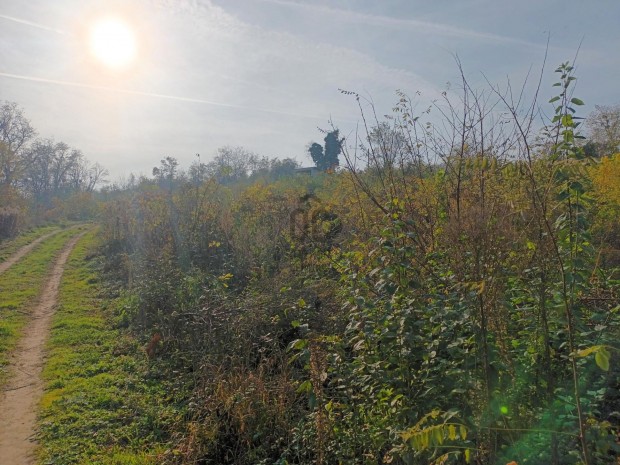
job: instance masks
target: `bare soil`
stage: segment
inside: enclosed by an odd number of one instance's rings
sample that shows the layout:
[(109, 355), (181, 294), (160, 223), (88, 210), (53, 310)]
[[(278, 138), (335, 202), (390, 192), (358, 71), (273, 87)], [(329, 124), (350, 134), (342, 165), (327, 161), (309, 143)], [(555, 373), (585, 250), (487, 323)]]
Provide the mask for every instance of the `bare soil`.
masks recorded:
[[(65, 264), (74, 246), (83, 234), (83, 233), (69, 240), (58, 257), (37, 304), (30, 315), (31, 320), (25, 330), (24, 335), (12, 355), (9, 370), (9, 380), (0, 393), (0, 465), (31, 465), (35, 463), (34, 451), (36, 446), (35, 431), (37, 406), (43, 392), (43, 384), (40, 377), (45, 357), (45, 346), (57, 300), (59, 287)], [(33, 241), (28, 247), (35, 246)], [(43, 240), (44, 236), (35, 242)], [(16, 255), (22, 253), (22, 248)]]

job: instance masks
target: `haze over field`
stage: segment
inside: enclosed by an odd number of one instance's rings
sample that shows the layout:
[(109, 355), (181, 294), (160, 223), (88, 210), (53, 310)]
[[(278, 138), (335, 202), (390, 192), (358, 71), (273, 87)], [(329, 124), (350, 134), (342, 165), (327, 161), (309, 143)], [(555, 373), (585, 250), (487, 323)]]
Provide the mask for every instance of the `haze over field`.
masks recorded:
[[(480, 0), (455, 2), (387, 1), (348, 1), (230, 0), (202, 1), (150, 0), (126, 2), (90, 1), (3, 0), (0, 4), (0, 100), (17, 101), (43, 137), (52, 136), (82, 150), (88, 158), (109, 168), (111, 180), (129, 171), (146, 172), (164, 155), (175, 156), (186, 166), (199, 152), (206, 161), (223, 145), (239, 145), (271, 157), (291, 157), (310, 165), (305, 145), (317, 137), (316, 127), (327, 127), (329, 117), (346, 137), (360, 118), (353, 98), (339, 94), (339, 88), (360, 92), (373, 100), (380, 116), (389, 112), (396, 99), (395, 90), (400, 89), (413, 96), (419, 90), (421, 111), (446, 88), (446, 82), (459, 83), (453, 55), (458, 54), (473, 85), (484, 81), (483, 72), (492, 82), (521, 81), (531, 67), (536, 71), (543, 62), (548, 38), (550, 42), (546, 82), (557, 64), (572, 59), (581, 45), (577, 61), (580, 95), (586, 103), (584, 116), (595, 104), (618, 101), (620, 36), (617, 32), (620, 4), (614, 0), (591, 2), (528, 1), (514, 2)], [(133, 36), (134, 45), (117, 44), (117, 53), (129, 53), (126, 63), (112, 63), (93, 50), (92, 37), (100, 22), (113, 17), (127, 28), (122, 34)]]

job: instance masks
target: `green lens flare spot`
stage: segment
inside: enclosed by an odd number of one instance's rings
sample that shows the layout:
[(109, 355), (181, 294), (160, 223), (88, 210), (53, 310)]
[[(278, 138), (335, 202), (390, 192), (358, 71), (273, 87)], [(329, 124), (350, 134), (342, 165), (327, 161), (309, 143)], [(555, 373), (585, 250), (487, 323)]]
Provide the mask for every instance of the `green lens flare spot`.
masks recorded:
[(505, 415), (508, 414), (508, 407), (506, 406), (501, 406), (500, 409), (501, 414)]

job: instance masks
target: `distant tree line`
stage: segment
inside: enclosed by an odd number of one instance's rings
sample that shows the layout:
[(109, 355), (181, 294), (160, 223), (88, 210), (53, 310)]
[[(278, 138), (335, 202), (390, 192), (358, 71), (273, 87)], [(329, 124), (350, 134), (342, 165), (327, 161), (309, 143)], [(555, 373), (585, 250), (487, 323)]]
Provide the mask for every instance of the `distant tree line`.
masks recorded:
[(24, 197), (41, 206), (51, 206), (53, 197), (65, 197), (76, 192), (92, 192), (97, 185), (104, 180), (108, 173), (100, 164), (89, 162), (80, 150), (71, 147), (63, 142), (57, 142), (50, 138), (38, 138), (36, 130), (24, 114), (22, 109), (14, 102), (2, 101), (0, 105), (0, 190), (4, 206), (9, 206), (16, 197)]
[(178, 158), (171, 156), (166, 156), (162, 158), (159, 165), (152, 168), (152, 177), (138, 176), (132, 173), (126, 178), (122, 179), (103, 188), (102, 191), (106, 193), (137, 189), (141, 186), (156, 183), (161, 187), (170, 190), (174, 190), (183, 185), (192, 184), (196, 186), (206, 182), (213, 182), (225, 186), (250, 184), (261, 180), (270, 182), (294, 176), (301, 164), (292, 158), (270, 158), (259, 155), (240, 146), (225, 146), (218, 149), (215, 156), (209, 162), (203, 162), (200, 155), (196, 153), (196, 160), (186, 169), (180, 168)]
[(205, 164), (194, 164), (190, 171), (195, 174), (198, 170), (203, 176), (209, 177), (213, 177), (219, 182), (223, 184), (230, 184), (242, 181), (253, 180), (261, 178), (266, 178), (270, 180), (274, 180), (293, 175), (300, 164), (295, 160), (290, 158), (281, 159), (264, 157), (241, 147), (235, 147), (227, 146), (218, 149), (216, 156), (209, 162)]
[(100, 164), (89, 162), (80, 150), (75, 149), (63, 142), (57, 142), (50, 138), (41, 138), (21, 108), (14, 102), (0, 101), (0, 239), (15, 235), (22, 225), (63, 217), (81, 219), (92, 216), (95, 209), (92, 193), (96, 186), (104, 180), (108, 173)]

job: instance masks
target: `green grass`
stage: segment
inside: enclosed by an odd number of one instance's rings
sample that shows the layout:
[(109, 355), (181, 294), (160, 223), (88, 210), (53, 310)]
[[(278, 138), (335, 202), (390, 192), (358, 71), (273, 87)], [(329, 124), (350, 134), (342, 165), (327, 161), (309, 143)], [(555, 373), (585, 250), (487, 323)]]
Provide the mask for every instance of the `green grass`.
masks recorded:
[(8, 354), (15, 346), (28, 319), (28, 313), (41, 291), (49, 272), (54, 264), (55, 258), (70, 238), (79, 232), (81, 228), (62, 231), (45, 240), (36, 248), (0, 276), (0, 387), (5, 380), (6, 374), (5, 368), (8, 362)]
[(21, 234), (14, 239), (8, 241), (0, 242), (0, 264), (6, 260), (18, 250), (32, 242), (38, 238), (46, 234), (59, 229), (58, 226), (45, 226), (43, 227), (33, 228)]
[(92, 231), (82, 238), (67, 263), (60, 290), (59, 306), (54, 318), (48, 345), (49, 357), (43, 372), (46, 388), (40, 405), (39, 464), (143, 465), (161, 463), (161, 455), (168, 447), (170, 427), (180, 421), (184, 411), (183, 405), (175, 402), (176, 397), (174, 382), (162, 379), (156, 363), (147, 359), (140, 345), (125, 331), (114, 327), (112, 315), (100, 293), (92, 252), (96, 242), (96, 232)]

